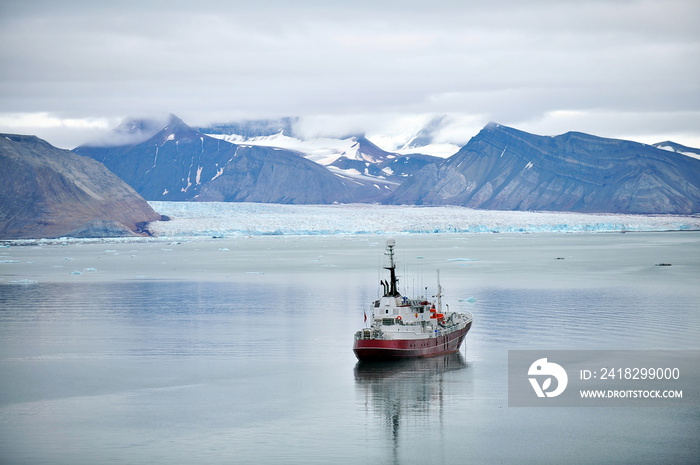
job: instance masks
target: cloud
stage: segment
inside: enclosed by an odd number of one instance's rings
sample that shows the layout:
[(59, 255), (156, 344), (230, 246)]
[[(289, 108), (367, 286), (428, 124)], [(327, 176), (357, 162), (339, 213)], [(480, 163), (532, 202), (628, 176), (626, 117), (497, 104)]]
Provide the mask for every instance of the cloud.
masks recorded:
[(102, 132), (93, 137), (82, 144), (95, 147), (106, 146), (113, 146), (134, 145), (146, 141), (165, 127), (168, 123), (170, 119), (170, 115), (160, 115), (160, 117), (142, 118), (127, 118), (114, 128), (107, 132)]
[(110, 123), (108, 119), (102, 118), (61, 118), (46, 112), (39, 112), (37, 113), (22, 113), (14, 114), (0, 113), (0, 126), (8, 128), (23, 128), (27, 127), (48, 128), (79, 129), (105, 129), (109, 127)]
[[(594, 127), (595, 114), (646, 114), (645, 122), (667, 127), (672, 120), (680, 127), (687, 116), (700, 108), (700, 35), (696, 23), (700, 6), (695, 0), (671, 0), (663, 2), (599, 0), (559, 2), (496, 0), (490, 2), (434, 1), (337, 2), (299, 1), (171, 2), (59, 2), (28, 0), (3, 3), (0, 18), (0, 61), (0, 106), (6, 113), (58, 115), (63, 120), (118, 119), (130, 115), (175, 113), (191, 123), (299, 115), (316, 119), (316, 132), (324, 120), (330, 125), (325, 132), (342, 131), (332, 127), (344, 118), (351, 126), (343, 132), (372, 128), (387, 115), (460, 115), (466, 121), (491, 120), (509, 124), (526, 122), (529, 128), (544, 133), (557, 111), (576, 111), (585, 116), (567, 121)], [(630, 116), (620, 127), (612, 117), (606, 130), (613, 134), (629, 134)]]
[(571, 131), (585, 132), (605, 137), (627, 139), (649, 144), (655, 143), (667, 140), (680, 141), (685, 145), (692, 147), (700, 147), (700, 137), (696, 130), (700, 125), (700, 111), (676, 112), (628, 112), (604, 110), (594, 111), (568, 110), (560, 110), (545, 113), (540, 119), (528, 121), (520, 121), (515, 125), (520, 129), (544, 135), (556, 135)]
[(38, 112), (34, 113), (0, 113), (0, 132), (35, 135), (49, 141), (56, 146), (61, 148), (72, 149), (86, 140), (94, 138), (98, 135), (107, 133), (116, 123), (115, 119), (96, 117), (74, 118), (65, 118), (45, 112)]

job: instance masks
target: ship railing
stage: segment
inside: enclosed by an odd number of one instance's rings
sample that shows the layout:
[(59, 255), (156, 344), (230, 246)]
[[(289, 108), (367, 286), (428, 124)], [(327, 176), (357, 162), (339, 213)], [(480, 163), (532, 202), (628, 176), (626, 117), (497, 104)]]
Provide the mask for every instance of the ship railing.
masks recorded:
[(460, 329), (460, 323), (466, 324), (473, 320), (473, 316), (470, 312), (466, 312), (462, 314), (467, 318), (461, 319), (455, 324), (445, 327), (438, 327), (434, 332), (435, 336), (441, 336), (450, 334)]
[(383, 339), (381, 332), (370, 328), (365, 328), (355, 333), (355, 340), (376, 339)]

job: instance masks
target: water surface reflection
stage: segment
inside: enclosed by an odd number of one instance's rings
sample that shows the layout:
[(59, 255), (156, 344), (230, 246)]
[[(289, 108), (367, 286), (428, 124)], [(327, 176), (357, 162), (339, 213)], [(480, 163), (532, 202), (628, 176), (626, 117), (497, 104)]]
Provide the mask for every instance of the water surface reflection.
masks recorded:
[(358, 362), (354, 370), (356, 386), (360, 396), (381, 425), (385, 425), (391, 439), (393, 462), (399, 464), (399, 452), (402, 427), (409, 423), (422, 422), (422, 427), (442, 435), (443, 423), (443, 411), (450, 406), (450, 392), (445, 386), (445, 378), (448, 373), (468, 369), (468, 365), (462, 354), (458, 353), (429, 358), (381, 362)]

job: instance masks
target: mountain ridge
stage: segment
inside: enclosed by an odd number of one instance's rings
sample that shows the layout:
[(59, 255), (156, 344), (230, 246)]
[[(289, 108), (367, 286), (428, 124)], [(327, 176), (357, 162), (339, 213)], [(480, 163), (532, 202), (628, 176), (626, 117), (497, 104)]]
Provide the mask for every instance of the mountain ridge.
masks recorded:
[(132, 145), (116, 145), (109, 147), (83, 145), (74, 149), (75, 153), (88, 156), (102, 162), (148, 200), (195, 201), (221, 201), (285, 203), (323, 203), (379, 200), (387, 196), (381, 189), (353, 179), (343, 178), (335, 175), (322, 166), (307, 159), (297, 152), (279, 148), (234, 143), (208, 136), (189, 126), (172, 114), (167, 125), (146, 141)]
[(35, 136), (0, 134), (0, 164), (4, 168), (0, 173), (0, 238), (6, 239), (74, 236), (91, 237), (109, 235), (131, 235), (143, 233), (143, 224), (162, 219), (159, 215), (129, 186), (97, 161), (55, 147)]
[[(363, 135), (337, 139), (303, 140), (284, 135), (284, 128), (275, 133), (278, 125), (266, 122), (254, 124), (250, 131), (234, 124), (219, 126), (221, 134), (209, 135), (188, 126), (172, 114), (169, 124), (145, 142), (129, 147), (77, 147), (76, 151), (102, 161), (149, 200), (245, 201), (279, 203), (362, 203), (371, 202), (418, 205), (456, 205), (486, 209), (576, 211), (583, 212), (692, 214), (700, 211), (700, 171), (691, 149), (668, 142), (663, 149), (626, 140), (605, 138), (575, 131), (553, 136), (541, 136), (491, 122), (451, 157), (440, 158), (418, 153), (407, 155), (384, 150)], [(443, 122), (438, 119), (419, 133), (426, 143)], [(267, 135), (249, 137), (224, 133), (226, 128), (237, 128), (242, 133)], [(284, 120), (291, 127), (293, 120)]]
[(603, 138), (573, 131), (557, 136), (539, 136), (490, 122), (456, 154), (436, 165), (428, 166), (401, 185), (386, 202), (395, 204), (454, 205), (499, 210), (535, 210), (650, 214), (661, 213), (691, 214), (700, 211), (700, 163), (692, 158), (684, 157), (647, 145), (625, 140)]

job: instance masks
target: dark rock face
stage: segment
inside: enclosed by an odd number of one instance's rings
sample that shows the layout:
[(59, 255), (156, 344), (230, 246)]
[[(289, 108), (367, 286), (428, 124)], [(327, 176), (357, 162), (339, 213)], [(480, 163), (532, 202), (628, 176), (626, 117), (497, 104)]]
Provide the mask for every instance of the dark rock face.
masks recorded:
[(238, 146), (234, 150), (231, 158), (225, 162), (201, 188), (201, 193), (195, 200), (208, 201), (256, 202), (292, 204), (318, 204), (349, 201), (362, 189), (342, 180), (328, 172), (325, 168), (314, 163), (291, 151), (257, 146)]
[(700, 212), (700, 160), (635, 142), (602, 138), (573, 132), (554, 137), (539, 136), (491, 123), (458, 152), (441, 163), (428, 165), (401, 185), (386, 203), (432, 205), (458, 205), (476, 208), (504, 210), (534, 210), (655, 214), (688, 214)]
[(89, 223), (99, 220), (109, 221), (116, 229), (120, 224), (123, 231), (136, 231), (139, 223), (155, 221), (161, 218), (133, 189), (95, 160), (77, 155), (69, 151), (59, 149), (34, 136), (0, 134), (0, 143), (0, 239), (26, 238), (59, 237), (84, 228)]
[(194, 130), (175, 116), (171, 116), (168, 125), (148, 140), (139, 144), (104, 147), (81, 146), (75, 149), (76, 153), (91, 157), (103, 163), (148, 200), (177, 201), (236, 201), (303, 204), (345, 202), (371, 198), (374, 194), (370, 187), (339, 178), (323, 167), (290, 150), (259, 146), (239, 145), (213, 138)]

